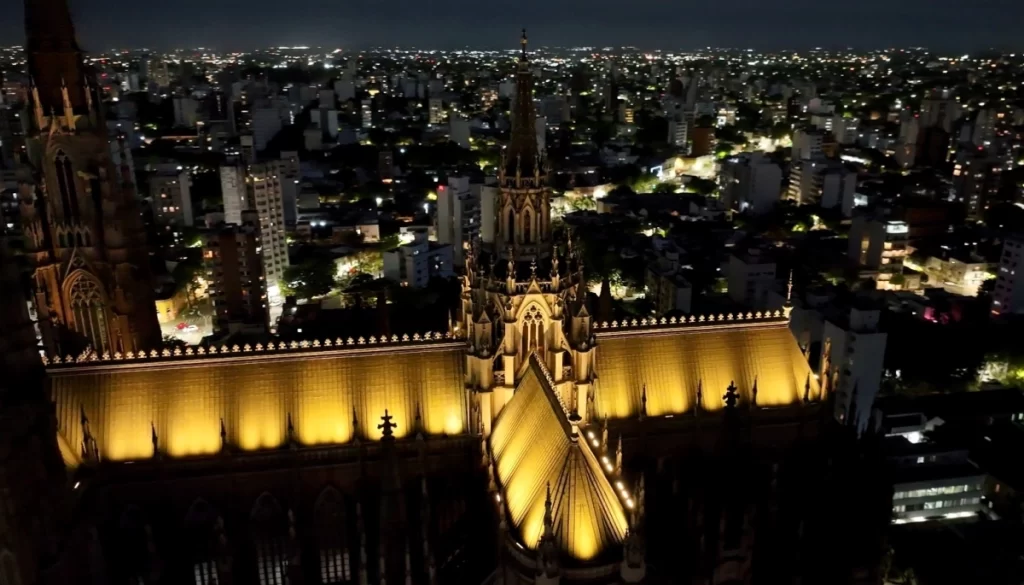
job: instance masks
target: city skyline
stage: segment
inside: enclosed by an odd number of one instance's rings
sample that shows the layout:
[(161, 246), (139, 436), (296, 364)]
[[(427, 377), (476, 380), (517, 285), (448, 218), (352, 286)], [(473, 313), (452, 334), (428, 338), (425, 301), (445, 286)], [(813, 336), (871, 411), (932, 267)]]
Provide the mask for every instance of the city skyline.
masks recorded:
[[(501, 19), (480, 19), (480, 7), (463, 0), (434, 1), (424, 6), (405, 0), (382, 4), (359, 0), (341, 8), (323, 0), (298, 0), (288, 3), (255, 2), (243, 10), (232, 2), (204, 3), (197, 0), (180, 0), (156, 19), (148, 6), (116, 0), (74, 0), (71, 7), (82, 45), (88, 50), (101, 51), (117, 47), (151, 47), (156, 49), (203, 46), (220, 50), (299, 45), (334, 46), (356, 50), (373, 46), (394, 46), (445, 49), (472, 48), (491, 49), (508, 47), (509, 21), (528, 27), (537, 46), (635, 46), (642, 49), (687, 50), (710, 46), (767, 50), (853, 47), (859, 49), (924, 46), (939, 52), (977, 51), (991, 48), (1013, 50), (1022, 46), (1014, 24), (1024, 18), (1024, 5), (1006, 5), (998, 0), (984, 0), (965, 13), (949, 0), (938, 4), (924, 0), (910, 0), (897, 6), (877, 0), (866, 0), (852, 13), (842, 6), (820, 6), (805, 0), (793, 0), (766, 12), (751, 0), (730, 3), (682, 5), (669, 9), (658, 0), (640, 0), (627, 6), (607, 0), (589, 3), (585, 11), (575, 2), (544, 4), (536, 0), (502, 1), (488, 10), (506, 16)], [(6, 45), (22, 43), (23, 5), (17, 2), (12, 17), (0, 25), (0, 40)]]

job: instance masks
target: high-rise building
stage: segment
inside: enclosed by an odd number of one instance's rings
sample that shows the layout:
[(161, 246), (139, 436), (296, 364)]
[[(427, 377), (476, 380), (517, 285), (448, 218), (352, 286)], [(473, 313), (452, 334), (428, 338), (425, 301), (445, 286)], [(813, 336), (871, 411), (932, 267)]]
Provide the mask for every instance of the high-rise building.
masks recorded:
[(242, 212), (252, 208), (249, 191), (246, 180), (246, 170), (243, 165), (235, 163), (225, 165), (220, 167), (220, 174), (223, 204), (224, 208), (225, 222), (231, 224), (242, 224)]
[(844, 312), (836, 311), (826, 317), (823, 328), (820, 373), (821, 383), (827, 392), (835, 393), (834, 416), (840, 421), (855, 427), (862, 432), (867, 426), (871, 416), (871, 409), (881, 385), (887, 336), (880, 326), (881, 311), (873, 305), (853, 306)]
[(198, 120), (198, 102), (190, 96), (174, 96), (172, 100), (173, 104), (174, 118), (175, 126), (186, 128), (195, 128)]
[(961, 110), (959, 102), (949, 90), (933, 90), (921, 101), (920, 124), (921, 129), (939, 127), (946, 133), (952, 133), (954, 123), (960, 118)]
[(282, 300), (279, 284), (284, 276), (284, 271), (289, 265), (289, 259), (285, 228), (284, 197), (280, 167), (277, 162), (255, 164), (250, 166), (248, 181), (252, 206), (257, 213), (262, 246), (260, 252), (263, 263), (263, 271), (266, 278), (268, 298), (272, 307), (278, 306)]
[(535, 138), (538, 146), (538, 150), (542, 153), (546, 153), (547, 123), (547, 119), (542, 116), (538, 116), (535, 120)]
[(149, 181), (151, 205), (155, 222), (179, 235), (182, 227), (193, 227), (194, 221), (191, 200), (191, 176), (188, 170), (169, 172), (160, 172), (150, 177)]
[(394, 153), (390, 150), (384, 150), (379, 153), (378, 158), (378, 176), (382, 182), (389, 182), (394, 180)]
[(46, 349), (55, 355), (77, 354), (88, 346), (99, 354), (145, 350), (156, 347), (161, 339), (155, 311), (154, 290), (140, 212), (130, 178), (133, 168), (114, 166), (110, 156), (106, 123), (96, 80), (85, 65), (66, 4), (59, 0), (26, 2), (28, 33), (28, 66), (33, 82), (28, 140), (33, 182), (24, 184), (20, 196), (26, 254), (34, 269), (34, 303)]
[(371, 99), (363, 99), (360, 107), (361, 117), (361, 125), (363, 129), (373, 128), (373, 108)]
[(791, 166), (787, 196), (801, 205), (816, 205), (826, 209), (840, 208), (847, 214), (852, 212), (857, 183), (857, 173), (848, 169), (838, 162), (826, 160), (805, 160), (795, 160)]
[(465, 251), (479, 235), (481, 214), (479, 197), (475, 196), (468, 175), (467, 176), (449, 177), (446, 185), (439, 186), (437, 190), (437, 207), (436, 211), (437, 239), (439, 243), (451, 245), (453, 249), (453, 258), (456, 266), (464, 266)]
[(383, 252), (383, 270), (385, 278), (398, 283), (403, 287), (420, 288), (426, 287), (433, 278), (446, 279), (454, 276), (453, 245), (428, 241), (425, 233), (416, 233), (414, 241)]
[(216, 330), (221, 333), (266, 329), (268, 323), (268, 305), (267, 284), (265, 280), (261, 238), (257, 214), (251, 211), (245, 211), (240, 224), (224, 224), (205, 233), (203, 254), (210, 297), (213, 303)]
[(686, 149), (688, 140), (688, 125), (686, 121), (680, 118), (671, 118), (668, 123), (668, 143), (677, 148)]
[(781, 306), (783, 299), (777, 290), (778, 284), (776, 277), (776, 261), (765, 252), (757, 248), (750, 249), (730, 255), (727, 270), (728, 295), (732, 301), (746, 308), (755, 309), (775, 309)]
[(985, 211), (994, 203), (999, 201), (1003, 183), (1003, 172), (1006, 168), (1005, 162), (983, 150), (972, 149), (958, 152), (953, 172), (953, 186), (958, 199), (966, 205), (967, 219), (979, 221), (983, 219)]
[(769, 212), (780, 199), (782, 188), (782, 169), (761, 153), (745, 153), (723, 161), (719, 179), (722, 186), (722, 200), (728, 208), (738, 211), (750, 211), (757, 214)]
[(258, 152), (265, 150), (269, 142), (280, 132), (283, 127), (282, 116), (281, 110), (276, 107), (258, 107), (252, 109), (252, 127), (253, 147)]
[(428, 106), (428, 123), (435, 126), (443, 124), (447, 116), (442, 99), (433, 97), (429, 99)]
[(902, 277), (904, 260), (908, 252), (909, 227), (906, 222), (892, 219), (883, 216), (863, 214), (854, 217), (849, 235), (848, 254), (851, 261), (858, 266), (877, 271), (876, 279), (879, 290), (899, 288), (903, 285), (898, 280)]
[(992, 314), (1017, 314), (1024, 313), (1024, 238), (1016, 237), (1007, 239), (1004, 243), (1002, 254), (1000, 258), (995, 287), (992, 296)]
[(462, 148), (470, 149), (470, 126), (469, 121), (465, 117), (458, 113), (453, 113), (449, 119), (449, 140)]
[(825, 139), (826, 131), (814, 129), (798, 129), (793, 133), (792, 159), (794, 162), (804, 160), (817, 160), (825, 157), (823, 146)]

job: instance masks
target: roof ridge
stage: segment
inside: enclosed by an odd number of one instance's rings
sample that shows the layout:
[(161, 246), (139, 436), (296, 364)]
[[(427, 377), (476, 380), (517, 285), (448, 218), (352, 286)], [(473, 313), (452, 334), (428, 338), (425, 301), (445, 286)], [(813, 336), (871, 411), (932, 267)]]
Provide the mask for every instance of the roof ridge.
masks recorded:
[(593, 324), (594, 329), (612, 329), (621, 330), (625, 329), (675, 327), (691, 325), (700, 326), (706, 326), (714, 324), (727, 325), (742, 322), (770, 323), (775, 322), (788, 322), (790, 310), (785, 308), (773, 311), (752, 311), (731, 313), (706, 314), (672, 317), (629, 319), (598, 322)]
[(368, 346), (395, 348), (424, 345), (429, 343), (446, 342), (458, 340), (451, 333), (427, 332), (421, 336), (418, 332), (411, 337), (407, 334), (387, 336), (353, 337), (319, 340), (287, 341), (250, 344), (222, 344), (218, 346), (179, 347), (137, 352), (105, 352), (101, 355), (91, 350), (86, 350), (77, 356), (67, 355), (63, 358), (59, 355), (42, 357), (43, 364), (47, 366), (92, 365), (112, 363), (154, 363), (168, 361), (179, 361), (183, 358), (214, 358), (225, 355), (235, 356), (242, 355), (295, 355), (313, 353), (319, 350), (355, 349)]

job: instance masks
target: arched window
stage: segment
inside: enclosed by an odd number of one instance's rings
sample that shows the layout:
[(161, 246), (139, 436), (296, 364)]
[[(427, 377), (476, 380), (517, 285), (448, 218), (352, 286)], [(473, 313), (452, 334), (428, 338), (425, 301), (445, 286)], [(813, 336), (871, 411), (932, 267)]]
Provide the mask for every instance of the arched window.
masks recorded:
[(507, 233), (506, 242), (509, 243), (515, 242), (515, 211), (510, 209), (508, 212), (507, 225)]
[(274, 497), (266, 492), (257, 499), (251, 514), (253, 544), (256, 552), (257, 571), (259, 578), (259, 585), (285, 585), (287, 568), (287, 558), (284, 542), (284, 537), (286, 530), (286, 519)]
[(218, 537), (217, 530), (218, 518), (216, 510), (206, 502), (198, 499), (191, 507), (185, 519), (186, 535), (185, 546), (190, 548), (190, 559), (193, 569), (194, 585), (219, 585), (216, 558), (216, 552), (218, 544)]
[(69, 300), (73, 317), (73, 329), (89, 340), (96, 352), (111, 351), (108, 334), (106, 316), (106, 310), (100, 285), (94, 278), (88, 275), (80, 275), (74, 281), (70, 289)]
[(317, 501), (315, 508), (315, 526), (319, 551), (320, 575), (321, 583), (325, 585), (350, 583), (352, 579), (351, 556), (348, 545), (345, 503), (341, 494), (335, 488), (327, 488)]
[(78, 204), (74, 171), (70, 160), (63, 151), (58, 151), (55, 157), (55, 169), (61, 200), (63, 213), (65, 217), (78, 217)]
[(66, 248), (67, 246), (67, 240), (64, 233), (60, 232), (58, 235), (58, 243), (60, 248)]
[(75, 236), (76, 238), (76, 243), (78, 247), (82, 247), (83, 245), (83, 239), (82, 235), (79, 231)]
[(544, 333), (544, 317), (539, 310), (536, 305), (530, 307), (522, 320), (521, 334), (522, 352), (523, 359), (528, 359), (530, 352), (536, 352), (543, 358), (545, 350)]
[(523, 242), (527, 244), (531, 243), (532, 230), (531, 213), (527, 210), (524, 215), (524, 219), (523, 230), (524, 231)]

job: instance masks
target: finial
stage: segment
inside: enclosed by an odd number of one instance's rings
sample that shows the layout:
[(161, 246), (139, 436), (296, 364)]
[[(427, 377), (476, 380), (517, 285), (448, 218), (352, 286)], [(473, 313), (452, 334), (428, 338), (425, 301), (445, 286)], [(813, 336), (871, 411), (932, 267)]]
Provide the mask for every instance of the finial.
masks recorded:
[(521, 46), (522, 53), (521, 56), (521, 60), (526, 62), (527, 58), (527, 45), (528, 41), (525, 27), (522, 29)]
[(382, 430), (382, 440), (393, 439), (393, 429), (397, 427), (398, 425), (390, 421), (394, 418), (389, 413), (387, 409), (385, 409), (385, 413), (381, 418), (383, 422), (376, 427)]
[(151, 421), (151, 440), (153, 448), (153, 456), (158, 457), (160, 452), (159, 449), (159, 440), (157, 432), (155, 427), (155, 423)]
[(793, 271), (791, 268), (789, 275), (787, 289), (786, 306), (792, 306), (791, 298), (792, 300), (793, 278)]
[(553, 531), (552, 502), (550, 481), (546, 486), (546, 490), (545, 509), (543, 521), (544, 523), (544, 537), (551, 536)]
[(531, 277), (532, 279), (536, 279), (536, 268), (537, 270), (536, 258), (532, 258), (530, 263)]
[(615, 454), (615, 472), (617, 475), (621, 473), (623, 456), (623, 445), (621, 432), (618, 437)]
[(641, 406), (639, 417), (642, 421), (647, 415), (647, 399), (646, 384), (642, 385)]
[(295, 428), (293, 422), (292, 416), (289, 411), (287, 414), (287, 441), (289, 446), (293, 447), (297, 446), (295, 432)]
[(723, 398), (726, 408), (731, 410), (735, 408), (737, 404), (739, 396), (734, 381), (731, 381)]
[(698, 386), (696, 392), (696, 403), (694, 411), (695, 415), (703, 406), (703, 399), (702, 378), (698, 382)]
[(758, 384), (758, 379), (756, 375), (751, 391), (751, 406), (757, 408)]

